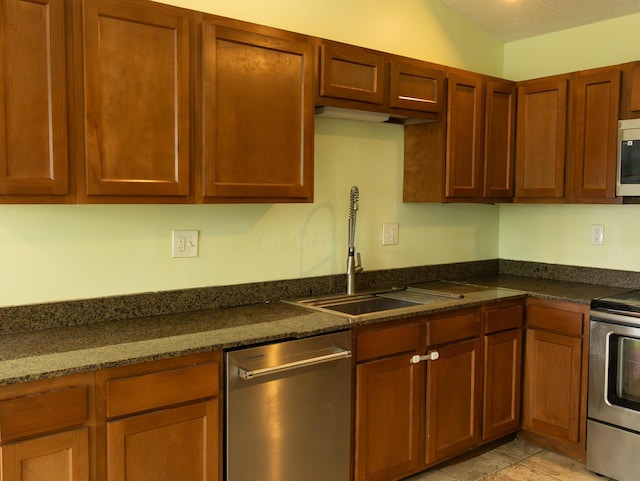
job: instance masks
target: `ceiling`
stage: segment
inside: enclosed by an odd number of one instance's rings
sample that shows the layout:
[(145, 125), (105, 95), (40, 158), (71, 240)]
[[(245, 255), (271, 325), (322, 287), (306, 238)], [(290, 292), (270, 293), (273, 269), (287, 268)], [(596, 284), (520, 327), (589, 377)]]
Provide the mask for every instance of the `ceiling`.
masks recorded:
[(485, 30), (503, 41), (511, 41), (580, 26), (612, 18), (640, 12), (640, 0), (440, 0), (446, 5), (457, 11), (465, 17)]

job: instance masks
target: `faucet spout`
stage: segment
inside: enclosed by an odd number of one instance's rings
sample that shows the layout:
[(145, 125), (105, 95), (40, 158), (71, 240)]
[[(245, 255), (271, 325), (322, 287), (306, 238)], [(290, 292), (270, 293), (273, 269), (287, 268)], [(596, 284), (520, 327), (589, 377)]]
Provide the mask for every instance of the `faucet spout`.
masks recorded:
[(354, 248), (349, 248), (349, 251), (347, 261), (347, 294), (355, 294), (355, 275), (358, 273), (363, 271), (363, 267), (361, 265), (361, 260), (360, 253), (356, 253)]
[(348, 228), (349, 232), (348, 248), (347, 267), (346, 271), (347, 275), (347, 294), (355, 294), (355, 274), (362, 271), (360, 254), (355, 252), (355, 245), (356, 218), (359, 207), (359, 190), (357, 186), (353, 186), (350, 191), (350, 199), (349, 224)]

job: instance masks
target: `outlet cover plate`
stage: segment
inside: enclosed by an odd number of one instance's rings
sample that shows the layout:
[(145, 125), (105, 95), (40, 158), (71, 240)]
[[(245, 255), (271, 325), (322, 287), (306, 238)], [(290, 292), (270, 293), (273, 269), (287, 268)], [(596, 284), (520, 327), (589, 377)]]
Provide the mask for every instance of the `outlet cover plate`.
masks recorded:
[(198, 230), (192, 230), (188, 231), (184, 230), (174, 230), (172, 233), (172, 258), (197, 257), (198, 255)]
[(590, 237), (590, 241), (592, 245), (604, 245), (604, 225), (591, 225)]

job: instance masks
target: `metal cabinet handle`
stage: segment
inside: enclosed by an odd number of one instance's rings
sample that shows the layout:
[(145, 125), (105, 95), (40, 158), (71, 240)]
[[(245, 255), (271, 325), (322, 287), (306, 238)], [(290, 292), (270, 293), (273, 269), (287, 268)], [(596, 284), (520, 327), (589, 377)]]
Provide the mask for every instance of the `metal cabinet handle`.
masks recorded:
[(316, 364), (318, 364), (351, 357), (351, 351), (347, 350), (340, 350), (340, 351), (330, 354), (302, 360), (266, 368), (251, 370), (246, 370), (239, 367), (237, 373), (239, 378), (247, 380), (266, 375), (290, 370)]
[(416, 355), (412, 356), (410, 362), (414, 364), (420, 363), (420, 362), (428, 360), (436, 360), (440, 357), (438, 351), (433, 351), (424, 356)]

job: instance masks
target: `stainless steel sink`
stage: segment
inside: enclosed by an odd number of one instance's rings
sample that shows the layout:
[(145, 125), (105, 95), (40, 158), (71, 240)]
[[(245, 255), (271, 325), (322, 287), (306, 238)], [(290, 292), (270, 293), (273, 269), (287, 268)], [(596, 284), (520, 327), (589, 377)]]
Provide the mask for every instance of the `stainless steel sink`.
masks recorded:
[(290, 301), (291, 303), (315, 309), (333, 312), (337, 314), (342, 314), (350, 317), (379, 312), (409, 308), (417, 306), (442, 302), (449, 302), (463, 298), (463, 295), (409, 287), (402, 289), (397, 289), (350, 295), (346, 294), (333, 296), (327, 296)]

